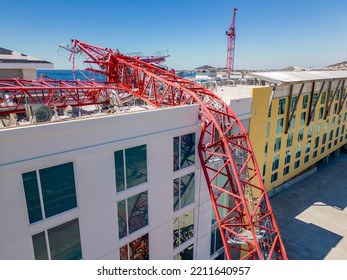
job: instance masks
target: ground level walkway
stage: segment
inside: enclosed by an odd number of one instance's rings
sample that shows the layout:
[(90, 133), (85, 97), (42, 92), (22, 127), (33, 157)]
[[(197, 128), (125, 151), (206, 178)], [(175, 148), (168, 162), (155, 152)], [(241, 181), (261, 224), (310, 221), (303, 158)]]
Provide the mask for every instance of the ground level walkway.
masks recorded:
[(295, 184), (289, 188), (270, 198), (275, 215), (289, 259), (296, 260), (320, 260), (324, 259), (347, 260), (347, 154), (341, 153), (339, 158), (330, 157), (328, 164), (322, 164), (318, 165), (317, 172), (302, 181)]

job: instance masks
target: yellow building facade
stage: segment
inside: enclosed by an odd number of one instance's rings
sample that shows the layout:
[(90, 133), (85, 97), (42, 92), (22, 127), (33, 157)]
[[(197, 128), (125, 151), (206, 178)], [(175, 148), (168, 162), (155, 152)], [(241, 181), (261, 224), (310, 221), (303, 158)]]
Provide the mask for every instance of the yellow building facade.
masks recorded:
[(347, 71), (311, 71), (309, 72), (284, 72), (254, 73), (253, 77), (257, 78), (262, 86), (255, 86), (252, 90), (252, 99), (249, 135), (266, 188), (268, 192), (315, 167), (316, 163), (322, 160), (327, 160), (330, 155), (338, 156), (341, 147), (347, 143), (346, 123), (347, 117), (346, 93), (347, 81)]

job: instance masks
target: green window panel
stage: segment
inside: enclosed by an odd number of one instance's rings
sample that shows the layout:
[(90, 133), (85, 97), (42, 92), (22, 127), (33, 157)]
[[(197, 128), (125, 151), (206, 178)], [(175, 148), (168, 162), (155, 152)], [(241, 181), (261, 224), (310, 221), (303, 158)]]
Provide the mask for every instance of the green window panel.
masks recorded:
[(217, 227), (211, 231), (210, 251), (210, 255), (212, 255), (214, 254), (223, 247), (222, 239), (221, 236), (219, 228)]
[(125, 191), (124, 190), (141, 184), (147, 182), (147, 156), (146, 145), (142, 145), (122, 150), (117, 151), (114, 153), (115, 169), (116, 191), (117, 192)]
[(122, 200), (117, 203), (118, 219), (118, 229), (119, 237), (120, 239), (126, 236), (127, 236), (127, 221), (126, 204), (126, 200)]
[(281, 118), (277, 120), (276, 133), (277, 134), (281, 134), (283, 131), (284, 118)]
[(281, 115), (285, 113), (286, 101), (286, 99), (284, 98), (280, 98), (282, 99), (279, 99), (278, 111), (278, 115)]
[(77, 260), (82, 259), (82, 253), (80, 237), (79, 222), (77, 218), (73, 220), (65, 223), (55, 227), (47, 230), (47, 232), (41, 232), (37, 234), (32, 236), (35, 259), (49, 259), (49, 255), (51, 260)]
[(148, 225), (148, 193), (149, 192), (145, 191), (121, 201), (117, 202), (118, 220), (118, 229), (119, 239), (120, 239)]
[(24, 187), (26, 202), (29, 219), (29, 222), (32, 223), (39, 221), (43, 219), (42, 211), (40, 201), (39, 190), (37, 178), (36, 171), (33, 171), (22, 174), (22, 178)]
[(195, 173), (191, 173), (186, 175), (179, 178), (174, 179), (173, 184), (173, 195), (174, 199), (173, 204), (173, 210), (176, 211), (194, 202), (195, 190)]
[(32, 236), (32, 239), (34, 251), (34, 255), (36, 260), (47, 260), (49, 259), (48, 255), (47, 244), (45, 233), (46, 232), (41, 232), (37, 234)]
[(136, 147), (130, 148), (125, 150), (126, 173), (127, 184), (127, 188), (129, 188), (143, 183), (147, 181), (147, 160), (146, 145), (142, 145)]
[(63, 164), (41, 169), (38, 171), (33, 171), (22, 174), (23, 183), (28, 214), (30, 224), (58, 214), (77, 207), (77, 201), (75, 185), (73, 162)]
[(181, 136), (180, 155), (180, 167), (183, 168), (190, 166), (195, 164), (195, 133), (185, 135)]
[(176, 218), (175, 219), (173, 223), (173, 247), (175, 248), (179, 246), (194, 237), (194, 209), (193, 209), (189, 211)]
[(125, 176), (124, 163), (123, 150), (119, 150), (121, 151), (116, 151), (114, 154), (115, 161), (115, 165), (116, 183), (116, 191), (119, 192), (125, 190)]
[(195, 133), (185, 134), (187, 135), (178, 136), (173, 138), (173, 170), (176, 171), (187, 167), (195, 164)]
[(82, 252), (81, 247), (79, 226), (78, 219), (68, 222), (48, 230), (48, 236), (51, 255), (51, 260), (78, 260), (82, 258)]
[(193, 260), (193, 252), (194, 250), (193, 245), (191, 245), (189, 246), (179, 253), (175, 255), (173, 259), (176, 260)]
[(294, 133), (295, 132), (290, 132), (289, 134), (288, 132), (287, 141), (287, 147), (291, 147), (293, 143)]
[(45, 217), (50, 217), (63, 212), (77, 207), (77, 203), (75, 185), (73, 165), (71, 161), (70, 163), (63, 164), (39, 170), (42, 193), (44, 207), (45, 213)]
[(148, 225), (148, 198), (147, 191), (146, 191), (131, 197), (127, 199), (128, 203), (128, 218), (129, 234), (130, 234)]

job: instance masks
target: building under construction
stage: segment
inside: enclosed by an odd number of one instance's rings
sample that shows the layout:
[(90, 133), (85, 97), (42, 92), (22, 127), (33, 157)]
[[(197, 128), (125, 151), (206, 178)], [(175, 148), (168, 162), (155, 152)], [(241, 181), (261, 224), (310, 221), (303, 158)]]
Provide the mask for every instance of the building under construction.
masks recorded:
[(0, 199), (1, 221), (6, 227), (0, 228), (0, 259), (287, 259), (285, 248), (268, 197), (267, 191), (274, 192), (286, 182), (308, 170), (319, 161), (338, 151), (347, 141), (345, 127), (346, 115), (346, 86), (347, 72), (251, 73), (248, 85), (216, 85), (212, 91), (186, 80), (137, 58), (128, 57), (108, 49), (94, 46), (74, 40), (73, 51), (86, 53), (90, 62), (99, 66), (89, 70), (105, 74), (109, 80), (105, 83), (66, 81), (47, 79), (25, 81), (16, 79), (0, 80), (0, 110), (1, 116)]

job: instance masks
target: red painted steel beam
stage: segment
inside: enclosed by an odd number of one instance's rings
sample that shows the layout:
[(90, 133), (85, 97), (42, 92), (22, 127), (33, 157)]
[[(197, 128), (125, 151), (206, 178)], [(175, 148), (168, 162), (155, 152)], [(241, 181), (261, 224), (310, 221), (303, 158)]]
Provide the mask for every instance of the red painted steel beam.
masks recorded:
[[(200, 109), (199, 116), (202, 126), (198, 148), (198, 152), (202, 168), (209, 190), (214, 211), (221, 235), (227, 259), (287, 259), (287, 257), (279, 231), (259, 170), (248, 136), (241, 122), (228, 105), (212, 92), (195, 83), (176, 76), (172, 73), (158, 68), (133, 57), (126, 56), (108, 49), (100, 48), (78, 41), (72, 41), (77, 53), (83, 51), (92, 62), (100, 66), (101, 70), (88, 70), (103, 72), (110, 82), (114, 83), (125, 91), (129, 92), (153, 106), (158, 107), (165, 107), (198, 104)], [(222, 186), (217, 186), (213, 183), (217, 177), (223, 178), (226, 183)], [(223, 163), (221, 168), (216, 168), (214, 164), (217, 160)], [(226, 197), (225, 201), (221, 201), (221, 197)]]
[(115, 91), (119, 92), (120, 88), (114, 84), (108, 83), (99, 83), (88, 81), (64, 81), (49, 79), (30, 80), (16, 79), (0, 79), (0, 115), (16, 114), (25, 112), (25, 104), (44, 104), (53, 109), (56, 108), (64, 108), (69, 105), (73, 107), (77, 107), (89, 105), (102, 104), (107, 104)]

